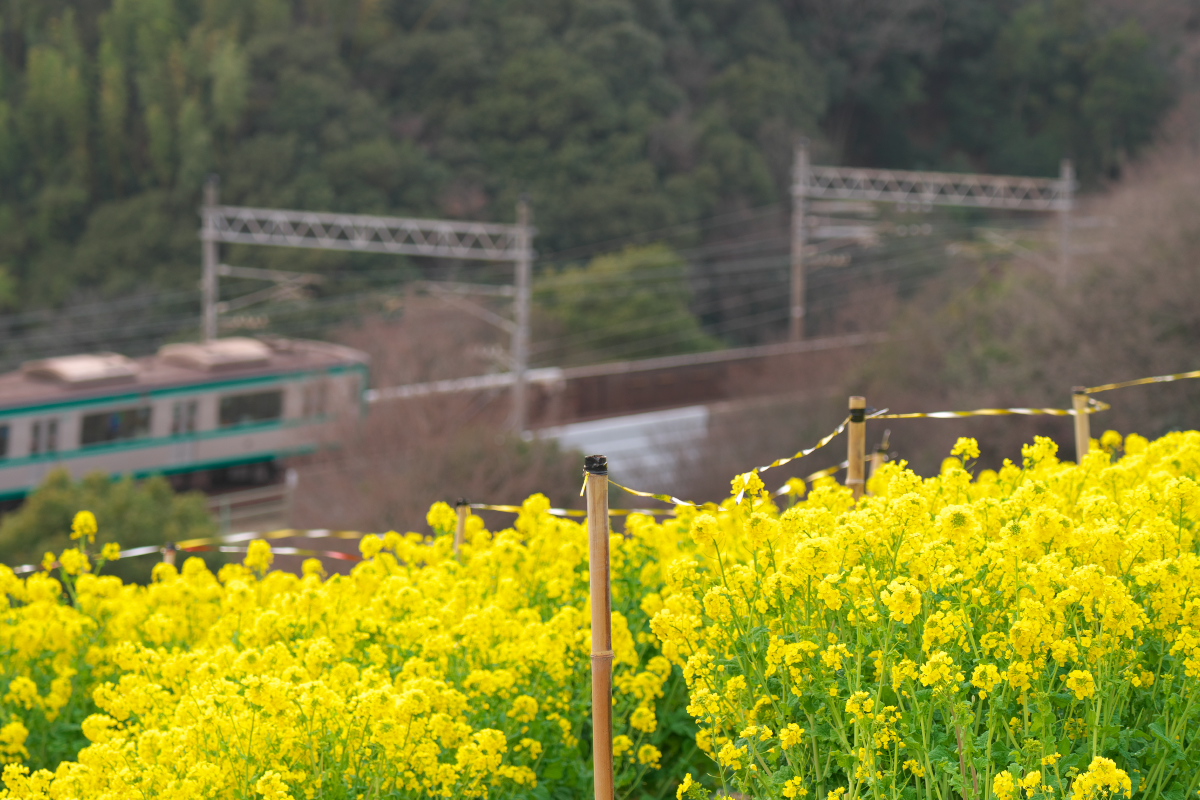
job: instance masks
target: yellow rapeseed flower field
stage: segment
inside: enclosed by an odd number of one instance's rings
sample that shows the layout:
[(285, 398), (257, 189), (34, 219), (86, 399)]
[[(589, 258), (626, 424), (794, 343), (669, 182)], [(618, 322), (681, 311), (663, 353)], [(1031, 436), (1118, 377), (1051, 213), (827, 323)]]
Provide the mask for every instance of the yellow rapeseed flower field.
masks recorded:
[[(975, 474), (976, 442), (961, 440), (939, 475), (922, 479), (898, 463), (884, 466), (861, 501), (829, 479), (809, 488), (794, 480), (781, 504), (753, 473), (736, 477), (731, 498), (701, 507), (680, 506), (665, 520), (632, 513), (612, 540), (615, 747), (618, 797), (704, 797), (718, 789), (754, 798), (1015, 800), (1192, 797), (1200, 786), (1200, 537), (1200, 433), (1186, 431), (1153, 441), (1107, 434), (1080, 465), (1059, 461), (1055, 444), (1042, 438), (1025, 448), (1023, 464)], [(244, 561), (212, 574), (199, 559), (157, 568), (150, 586), (125, 585), (101, 571), (109, 552), (89, 555), (97, 523), (89, 514), (76, 520), (78, 548), (46, 558), (47, 569), (23, 580), (0, 566), (0, 748), (6, 799), (256, 798), (587, 797), (591, 792), (588, 574), (585, 526), (549, 515), (546, 497), (533, 496), (509, 529), (493, 532), (471, 516), (462, 554), (452, 553), (453, 510), (438, 503), (428, 517), (437, 537), (391, 533), (362, 539), (363, 562), (348, 576), (325, 577), (315, 560), (298, 576), (271, 570), (271, 547), (255, 542)]]

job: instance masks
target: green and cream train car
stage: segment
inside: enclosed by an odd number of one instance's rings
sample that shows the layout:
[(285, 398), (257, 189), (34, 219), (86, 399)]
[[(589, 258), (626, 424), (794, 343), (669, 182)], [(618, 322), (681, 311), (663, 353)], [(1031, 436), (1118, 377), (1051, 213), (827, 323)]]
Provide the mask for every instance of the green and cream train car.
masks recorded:
[(183, 482), (240, 469), (246, 474), (269, 474), (280, 459), (314, 452), (338, 434), (339, 426), (362, 414), (368, 375), (366, 354), (330, 343), (304, 340), (232, 337), (208, 342), (165, 345), (153, 356), (134, 359), (111, 353), (66, 356), (25, 363), (20, 370), (0, 375), (0, 500), (16, 500), (36, 488), (50, 470), (65, 466), (76, 478), (98, 470), (116, 475), (174, 474)]

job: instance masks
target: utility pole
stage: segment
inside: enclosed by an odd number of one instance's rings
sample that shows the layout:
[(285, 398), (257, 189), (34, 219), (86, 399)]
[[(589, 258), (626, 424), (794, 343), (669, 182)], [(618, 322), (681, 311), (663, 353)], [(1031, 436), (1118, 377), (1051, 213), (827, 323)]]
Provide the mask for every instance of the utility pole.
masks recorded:
[(794, 159), (792, 181), (791, 254), (791, 282), (789, 340), (794, 341), (803, 340), (805, 335), (806, 281), (804, 265), (805, 233), (805, 188), (808, 182), (809, 164), (807, 141), (802, 140), (796, 144)]
[(527, 197), (522, 195), (517, 206), (517, 248), (515, 291), (515, 328), (513, 333), (512, 364), (514, 375), (510, 427), (518, 434), (523, 432), (527, 424), (527, 376), (529, 357), (531, 296), (533, 250), (532, 246), (533, 230), (530, 224), (530, 205)]
[(215, 340), (218, 335), (218, 268), (219, 264), (218, 243), (215, 221), (214, 208), (218, 205), (219, 177), (213, 173), (206, 179), (203, 195), (201, 241), (202, 239), (202, 339), (206, 342)]
[(1060, 177), (1062, 205), (1059, 213), (1060, 219), (1060, 259), (1061, 279), (1064, 283), (1070, 278), (1071, 254), (1071, 212), (1073, 204), (1073, 194), (1075, 179), (1075, 174), (1072, 161), (1068, 159), (1062, 159), (1060, 163)]

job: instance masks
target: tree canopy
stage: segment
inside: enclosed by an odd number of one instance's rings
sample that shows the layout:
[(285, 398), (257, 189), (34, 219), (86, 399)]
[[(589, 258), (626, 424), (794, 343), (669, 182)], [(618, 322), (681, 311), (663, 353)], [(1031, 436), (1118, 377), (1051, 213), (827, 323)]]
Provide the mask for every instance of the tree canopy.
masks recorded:
[[(1167, 51), (1131, 18), (1080, 0), (422, 0), (10, 0), (0, 11), (0, 305), (47, 308), (76, 297), (115, 296), (141, 287), (194, 287), (199, 266), (196, 207), (205, 174), (220, 173), (224, 202), (310, 209), (508, 220), (519, 192), (532, 193), (544, 253), (621, 236), (784, 199), (793, 143), (800, 134), (812, 138), (818, 160), (853, 164), (1055, 174), (1060, 157), (1073, 156), (1085, 181), (1107, 176), (1149, 139), (1172, 94)], [(282, 252), (263, 258), (329, 264), (343, 255)]]

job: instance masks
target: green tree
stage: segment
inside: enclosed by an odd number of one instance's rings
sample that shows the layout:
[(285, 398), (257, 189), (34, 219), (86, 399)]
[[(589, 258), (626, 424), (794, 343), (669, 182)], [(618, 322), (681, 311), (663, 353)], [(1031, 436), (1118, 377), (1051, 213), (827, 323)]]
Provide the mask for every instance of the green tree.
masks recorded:
[[(115, 479), (104, 473), (93, 473), (76, 482), (64, 468), (50, 473), (19, 509), (5, 516), (0, 524), (0, 560), (11, 565), (39, 563), (47, 551), (57, 553), (75, 545), (70, 538), (71, 523), (76, 512), (90, 509), (98, 520), (97, 548), (108, 542), (118, 542), (122, 548), (160, 544), (216, 534), (217, 525), (208, 512), (205, 497), (196, 491), (177, 495), (164, 477), (155, 476), (139, 482), (127, 477)], [(113, 563), (105, 571), (130, 581), (147, 582), (156, 559), (151, 555)]]
[(617, 254), (601, 256), (582, 267), (569, 267), (545, 279), (537, 289), (538, 300), (555, 329), (554, 343), (561, 352), (543, 356), (556, 364), (571, 356), (585, 361), (621, 359), (694, 352), (716, 348), (720, 343), (703, 331), (697, 318), (689, 308), (688, 266), (678, 254), (661, 243), (649, 246), (629, 247)]

